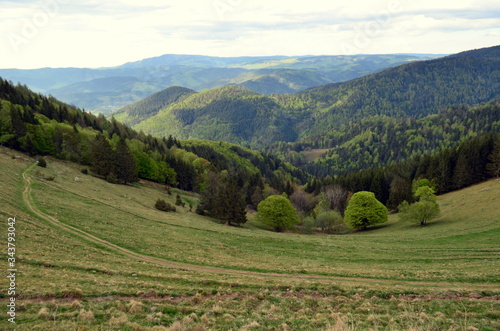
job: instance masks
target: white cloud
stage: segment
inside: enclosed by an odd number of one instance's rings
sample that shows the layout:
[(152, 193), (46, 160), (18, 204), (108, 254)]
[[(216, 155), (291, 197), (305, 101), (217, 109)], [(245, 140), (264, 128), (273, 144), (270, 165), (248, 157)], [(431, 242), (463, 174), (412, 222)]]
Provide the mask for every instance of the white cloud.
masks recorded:
[[(216, 55), (220, 56), (261, 55), (340, 54), (348, 52), (371, 53), (419, 52), (424, 53), (449, 53), (498, 44), (500, 2), (491, 0), (440, 0), (352, 0), (341, 3), (333, 1), (317, 0), (294, 2), (287, 0), (209, 0), (189, 1), (167, 0), (123, 0), (102, 2), (97, 0), (37, 0), (20, 2), (0, 0), (3, 9), (0, 13), (0, 67), (30, 68), (48, 66), (110, 66), (168, 53)], [(53, 6), (47, 22), (40, 21), (34, 32), (26, 38), (29, 23), (33, 25), (34, 14), (40, 19), (47, 10), (41, 9), (55, 3), (59, 6)], [(12, 35), (21, 37), (23, 43), (12, 43)]]

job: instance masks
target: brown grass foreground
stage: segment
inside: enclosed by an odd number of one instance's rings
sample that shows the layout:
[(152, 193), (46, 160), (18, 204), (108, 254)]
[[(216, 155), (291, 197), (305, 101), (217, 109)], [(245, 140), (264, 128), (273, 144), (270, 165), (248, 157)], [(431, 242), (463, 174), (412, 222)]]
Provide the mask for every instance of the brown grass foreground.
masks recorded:
[[(442, 217), (424, 228), (398, 223), (395, 217), (387, 224), (374, 230), (343, 236), (277, 234), (258, 229), (251, 221), (242, 228), (226, 227), (182, 209), (176, 213), (165, 214), (153, 209), (157, 197), (173, 202), (164, 192), (145, 186), (116, 186), (80, 173), (78, 166), (48, 158), (48, 169), (30, 168), (34, 161), (4, 148), (0, 154), (1, 192), (0, 218), (16, 217), (17, 290), (16, 325), (9, 323), (5, 314), (0, 321), (0, 327), (21, 330), (197, 330), (234, 330), (238, 329), (273, 330), (341, 330), (360, 329), (393, 330), (500, 329), (498, 287), (499, 181), (492, 181), (441, 197)], [(40, 179), (34, 174), (37, 170), (56, 179), (51, 182)], [(2, 278), (0, 285), (6, 289), (7, 279)], [(2, 260), (7, 261), (6, 250), (2, 250)], [(6, 303), (9, 297), (4, 291), (2, 300)], [(0, 241), (6, 248), (6, 234)], [(12, 160), (13, 153), (22, 157)]]

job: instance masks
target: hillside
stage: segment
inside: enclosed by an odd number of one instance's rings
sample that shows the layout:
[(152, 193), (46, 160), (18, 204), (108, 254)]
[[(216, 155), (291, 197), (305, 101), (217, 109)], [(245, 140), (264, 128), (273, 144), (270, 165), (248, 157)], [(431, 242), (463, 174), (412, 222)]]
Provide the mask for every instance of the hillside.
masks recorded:
[[(314, 109), (311, 118), (301, 124), (305, 129), (301, 132), (300, 137), (305, 137), (318, 134), (327, 130), (337, 128), (348, 121), (374, 115), (383, 115), (393, 117), (413, 116), (420, 117), (436, 113), (442, 108), (449, 106), (462, 104), (471, 105), (489, 101), (497, 97), (500, 85), (500, 60), (497, 55), (499, 46), (486, 49), (466, 52), (459, 56), (451, 56), (434, 60), (406, 64), (371, 75), (340, 84), (327, 85), (310, 89), (295, 96), (290, 96), (292, 106), (298, 109)], [(297, 98), (300, 102), (297, 106), (293, 105)]]
[[(271, 156), (265, 156), (261, 153), (228, 143), (215, 146), (210, 141), (196, 141), (200, 156), (189, 142), (183, 143), (171, 135), (161, 138), (138, 132), (120, 123), (114, 119), (108, 120), (103, 115), (97, 116), (61, 102), (54, 98), (35, 93), (24, 86), (15, 86), (0, 78), (0, 144), (33, 155), (49, 155), (60, 159), (74, 161), (86, 166), (96, 175), (109, 181), (123, 184), (136, 182), (140, 178), (191, 191), (200, 191), (208, 173), (225, 171), (231, 179), (238, 182), (238, 189), (247, 202), (251, 203), (251, 196), (256, 187), (274, 189), (282, 191), (286, 181), (305, 182), (309, 176), (288, 163)], [(190, 90), (173, 88), (167, 94), (173, 99), (177, 100)]]
[(182, 100), (195, 93), (196, 91), (185, 88), (174, 86), (156, 93), (142, 100), (122, 108), (120, 111), (113, 113), (113, 116), (119, 121), (127, 125), (133, 126), (157, 114), (160, 109), (170, 106), (169, 105)]
[[(177, 213), (162, 213), (152, 207), (158, 197), (174, 202), (163, 190), (158, 190), (154, 184), (143, 182), (136, 186), (116, 186), (93, 177), (82, 175), (78, 165), (49, 158), (46, 170), (34, 166), (34, 159), (1, 147), (0, 167), (5, 174), (0, 182), (1, 214), (4, 219), (16, 217), (17, 264), (23, 275), (17, 279), (17, 330), (31, 330), (35, 328), (56, 330), (84, 328), (92, 330), (104, 327), (112, 329), (150, 329), (162, 327), (174, 329), (235, 329), (252, 325), (267, 329), (280, 328), (303, 330), (351, 327), (355, 328), (436, 329), (462, 328), (497, 329), (500, 305), (498, 299), (498, 218), (500, 181), (494, 180), (440, 197), (442, 216), (423, 228), (399, 223), (393, 216), (387, 224), (373, 230), (342, 236), (283, 234), (261, 230), (251, 221), (240, 228), (224, 226), (181, 208)], [(41, 180), (40, 173), (55, 177), (54, 181)], [(197, 200), (191, 195), (180, 192), (184, 199)], [(1, 319), (0, 326), (7, 327), (7, 319)], [(4, 277), (0, 282), (6, 288), (8, 279)], [(3, 251), (2, 258), (7, 261), (7, 254)]]
[[(426, 55), (376, 55), (354, 56), (292, 57), (277, 56), (261, 57), (216, 57), (189, 55), (166, 55), (129, 63), (116, 67), (92, 69), (88, 68), (46, 68), (29, 70), (7, 69), (0, 69), (0, 76), (15, 83), (19, 82), (38, 92), (49, 93), (61, 100), (92, 111), (107, 114), (171, 86), (180, 86), (199, 91), (231, 84), (241, 84), (247, 82), (246, 87), (263, 94), (292, 92), (318, 85), (346, 80), (358, 77), (400, 64), (433, 57)], [(287, 73), (282, 69), (293, 69), (293, 74)], [(279, 88), (274, 85), (275, 79), (279, 80)], [(259, 69), (268, 69), (266, 73)]]
[(388, 165), (393, 162), (427, 154), (435, 154), (446, 148), (452, 148), (469, 139), (489, 133), (495, 134), (500, 133), (500, 101), (494, 101), (482, 105), (471, 107), (463, 106), (456, 106), (443, 109), (437, 113), (418, 119), (411, 117), (392, 118), (387, 116), (373, 116), (351, 121), (342, 125), (337, 129), (293, 143), (279, 143), (269, 146), (266, 151), (290, 161), (297, 166), (302, 167), (315, 176), (322, 177), (329, 175)]
[(263, 145), (269, 144), (275, 141), (292, 141), (296, 139), (292, 126), (291, 120), (287, 117), (283, 108), (272, 98), (234, 86), (228, 86), (194, 94), (181, 101), (164, 108), (155, 115), (134, 126), (135, 129), (150, 133), (157, 136), (163, 136), (170, 133), (181, 139), (202, 139), (227, 141), (240, 144)]
[[(160, 136), (170, 132), (183, 138), (222, 140), (248, 145), (255, 148), (265, 148), (279, 141), (295, 142), (294, 151), (301, 152), (301, 146), (313, 148), (333, 148), (355, 138), (349, 128), (362, 126), (364, 132), (379, 130), (374, 126), (382, 124), (389, 128), (394, 121), (415, 123), (416, 119), (436, 114), (446, 108), (458, 105), (475, 105), (499, 98), (500, 78), (500, 61), (497, 54), (499, 46), (486, 49), (465, 52), (458, 56), (451, 56), (434, 60), (414, 62), (346, 82), (326, 85), (295, 94), (276, 95), (268, 97), (233, 87), (220, 88), (206, 91), (161, 110), (157, 115), (138, 124), (135, 128)], [(409, 144), (409, 151), (397, 159), (434, 149), (435, 146), (418, 146)], [(479, 131), (496, 132), (495, 126), (489, 129), (478, 127), (472, 128), (473, 133)], [(264, 76), (261, 80), (272, 85), (279, 79)], [(455, 124), (467, 127), (466, 116)], [(445, 115), (455, 122), (460, 113)], [(274, 88), (286, 88), (277, 83)], [(436, 141), (432, 144), (439, 144), (444, 142)], [(249, 85), (249, 80), (241, 85)], [(323, 143), (330, 138), (331, 143)], [(393, 146), (395, 150), (402, 146)], [(349, 148), (345, 154), (351, 154)]]

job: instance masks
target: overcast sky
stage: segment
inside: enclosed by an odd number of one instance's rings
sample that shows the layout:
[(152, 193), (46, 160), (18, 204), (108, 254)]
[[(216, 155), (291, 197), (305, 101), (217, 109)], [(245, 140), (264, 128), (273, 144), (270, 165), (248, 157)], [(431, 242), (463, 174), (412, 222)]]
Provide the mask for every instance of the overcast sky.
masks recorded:
[(307, 0), (303, 1), (287, 0), (117, 0), (110, 1), (96, 0), (0, 0), (0, 68), (81, 67), (94, 67), (115, 66), (123, 63), (166, 54), (190, 54), (220, 56), (297, 55), (382, 54), (393, 53), (422, 53), (449, 54), (471, 49), (500, 45), (500, 1), (496, 0)]

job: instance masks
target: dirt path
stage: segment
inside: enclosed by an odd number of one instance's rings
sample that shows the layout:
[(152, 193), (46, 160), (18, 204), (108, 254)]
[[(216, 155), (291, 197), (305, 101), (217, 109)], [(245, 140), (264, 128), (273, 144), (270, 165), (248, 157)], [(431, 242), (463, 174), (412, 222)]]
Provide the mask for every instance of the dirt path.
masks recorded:
[[(122, 247), (100, 238), (67, 224), (63, 223), (56, 218), (43, 212), (37, 208), (35, 203), (31, 194), (31, 188), (32, 180), (27, 173), (37, 164), (35, 163), (27, 168), (23, 173), (22, 177), (25, 182), (25, 187), (22, 194), (23, 200), (29, 210), (39, 218), (66, 232), (88, 241), (106, 248), (116, 253), (118, 253), (139, 261), (144, 261), (172, 268), (212, 273), (223, 274), (241, 274), (257, 276), (276, 277), (282, 277), (298, 279), (329, 279), (337, 281), (343, 281), (365, 283), (377, 283), (405, 285), (453, 288), (453, 284), (444, 282), (423, 282), (395, 280), (385, 280), (370, 278), (361, 278), (305, 274), (293, 274), (271, 273), (212, 267), (193, 265), (185, 263), (175, 262), (138, 253)], [(461, 282), (461, 286), (466, 285)]]

